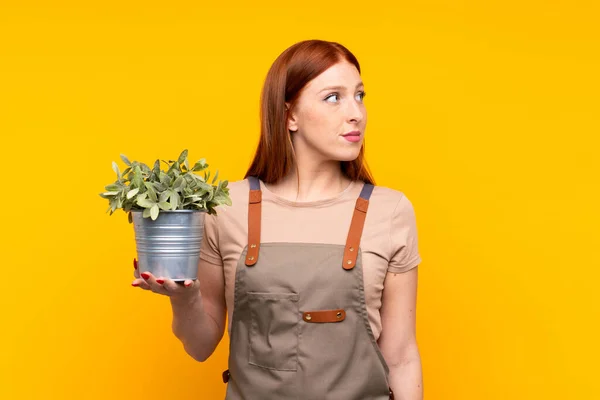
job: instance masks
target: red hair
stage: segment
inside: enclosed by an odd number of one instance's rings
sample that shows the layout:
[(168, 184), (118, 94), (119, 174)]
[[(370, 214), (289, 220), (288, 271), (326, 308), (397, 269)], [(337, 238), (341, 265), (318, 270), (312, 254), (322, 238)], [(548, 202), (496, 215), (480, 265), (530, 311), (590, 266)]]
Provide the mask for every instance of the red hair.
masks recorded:
[[(261, 96), (260, 118), (261, 122), (261, 131), (259, 143), (252, 162), (244, 177), (255, 176), (267, 183), (275, 183), (287, 175), (295, 163), (294, 151), (287, 125), (288, 114), (295, 106), (302, 90), (310, 81), (335, 64), (342, 61), (346, 61), (354, 65), (360, 74), (360, 66), (355, 56), (345, 47), (339, 43), (320, 40), (306, 40), (293, 45), (280, 54), (271, 67), (266, 77)], [(343, 173), (352, 180), (361, 180), (368, 183), (374, 184), (374, 180), (364, 158), (364, 141), (358, 156), (354, 161), (341, 161), (341, 168)], [(291, 103), (288, 111), (285, 106), (286, 102)]]

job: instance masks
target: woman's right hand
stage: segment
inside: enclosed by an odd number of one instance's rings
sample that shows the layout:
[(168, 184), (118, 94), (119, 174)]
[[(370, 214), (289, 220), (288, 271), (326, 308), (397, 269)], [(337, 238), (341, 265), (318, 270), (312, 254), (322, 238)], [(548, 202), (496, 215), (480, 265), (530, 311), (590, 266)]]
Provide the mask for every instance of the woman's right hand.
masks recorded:
[(134, 269), (134, 276), (136, 279), (132, 282), (132, 286), (136, 287), (156, 293), (168, 296), (172, 298), (184, 298), (196, 296), (199, 294), (199, 280), (186, 279), (183, 284), (177, 283), (171, 279), (163, 277), (156, 277), (151, 273), (146, 271), (140, 273), (137, 261), (134, 257), (133, 261)]

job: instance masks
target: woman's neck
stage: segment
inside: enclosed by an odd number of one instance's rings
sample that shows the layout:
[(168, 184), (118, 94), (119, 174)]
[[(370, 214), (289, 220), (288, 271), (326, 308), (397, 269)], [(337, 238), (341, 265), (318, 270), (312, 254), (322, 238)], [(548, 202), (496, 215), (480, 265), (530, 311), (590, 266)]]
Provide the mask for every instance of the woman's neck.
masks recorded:
[(299, 165), (291, 170), (285, 177), (276, 183), (267, 185), (268, 189), (279, 196), (292, 201), (316, 201), (328, 198), (333, 197), (346, 189), (351, 184), (351, 179), (344, 175), (340, 167), (340, 163), (336, 161), (331, 161), (317, 165), (307, 166)]

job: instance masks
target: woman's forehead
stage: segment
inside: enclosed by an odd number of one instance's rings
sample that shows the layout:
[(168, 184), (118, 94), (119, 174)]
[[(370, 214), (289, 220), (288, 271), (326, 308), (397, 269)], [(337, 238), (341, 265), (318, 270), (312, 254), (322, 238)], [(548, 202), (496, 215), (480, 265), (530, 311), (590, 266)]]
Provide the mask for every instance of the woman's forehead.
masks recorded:
[(361, 77), (355, 66), (349, 63), (337, 63), (320, 74), (307, 84), (306, 89), (309, 91), (316, 93), (329, 89), (348, 90), (353, 90), (362, 85)]

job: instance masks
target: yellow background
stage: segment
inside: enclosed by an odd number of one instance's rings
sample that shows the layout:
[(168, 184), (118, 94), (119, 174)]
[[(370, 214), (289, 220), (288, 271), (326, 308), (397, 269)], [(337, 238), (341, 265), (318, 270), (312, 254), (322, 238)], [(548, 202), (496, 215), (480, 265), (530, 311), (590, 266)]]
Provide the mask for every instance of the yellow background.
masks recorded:
[(404, 191), (416, 208), (423, 262), (420, 268), (418, 303), (418, 338), (422, 356), (426, 399), (598, 399), (600, 238), (598, 208), (600, 55), (599, 8), (594, 1), (419, 1), (398, 3), (309, 1), (207, 4), (200, 2), (2, 2), (0, 9), (0, 130), (2, 137), (2, 333), (0, 353), (0, 399), (221, 399), (226, 391), (219, 374), (226, 368), (227, 338), (207, 363), (193, 362), (170, 332), (171, 312), (168, 299), (130, 286), (135, 245), (132, 228), (122, 210), (110, 217), (104, 213), (109, 203), (97, 195), (116, 179), (110, 164), (122, 153), (137, 161), (173, 158), (188, 147), (190, 163), (203, 157), (228, 180), (242, 179), (258, 137), (258, 98), (265, 74), (277, 55), (296, 41), (312, 38), (340, 41), (356, 54), (363, 68), (368, 113), (367, 155), (378, 184)]

